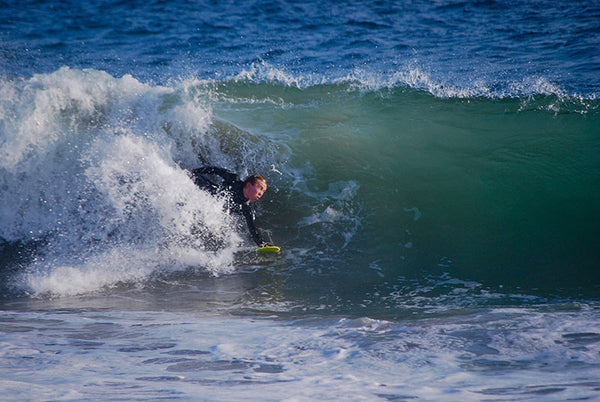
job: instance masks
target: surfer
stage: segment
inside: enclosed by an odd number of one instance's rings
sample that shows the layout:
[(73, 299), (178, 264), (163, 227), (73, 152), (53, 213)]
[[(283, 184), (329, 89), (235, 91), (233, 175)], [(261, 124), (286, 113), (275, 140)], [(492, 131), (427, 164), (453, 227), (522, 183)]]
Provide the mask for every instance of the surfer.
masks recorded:
[[(208, 191), (212, 194), (225, 194), (229, 196), (229, 201), (228, 206), (230, 211), (242, 214), (245, 218), (249, 231), (253, 239), (259, 247), (266, 247), (271, 245), (263, 240), (255, 224), (255, 214), (253, 209), (251, 203), (258, 201), (267, 190), (267, 181), (262, 175), (251, 175), (242, 181), (236, 174), (224, 169), (217, 167), (202, 167), (188, 171), (197, 186)], [(212, 175), (219, 176), (221, 179), (219, 183), (210, 180), (204, 175)]]

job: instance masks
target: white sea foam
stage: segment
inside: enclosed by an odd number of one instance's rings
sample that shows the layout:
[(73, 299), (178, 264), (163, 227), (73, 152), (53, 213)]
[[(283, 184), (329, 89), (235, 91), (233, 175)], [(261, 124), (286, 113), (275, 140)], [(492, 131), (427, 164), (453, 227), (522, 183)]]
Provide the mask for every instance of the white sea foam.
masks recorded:
[(290, 87), (305, 88), (309, 86), (324, 84), (326, 82), (326, 78), (321, 76), (308, 74), (291, 73), (282, 68), (276, 67), (269, 63), (262, 60), (254, 63), (243, 69), (233, 77), (234, 81), (269, 82), (275, 82), (283, 84)]
[(103, 398), (116, 399), (126, 392), (129, 399), (151, 398), (177, 395), (184, 398), (202, 395), (212, 400), (253, 400), (258, 399), (297, 400), (332, 400), (416, 399), (442, 401), (494, 399), (540, 399), (549, 400), (588, 399), (597, 394), (597, 355), (599, 351), (597, 314), (588, 309), (577, 311), (546, 311), (539, 309), (490, 308), (467, 314), (393, 321), (364, 318), (312, 317), (296, 321), (233, 317), (208, 317), (192, 313), (152, 312), (76, 311), (7, 313), (4, 326), (8, 329), (0, 346), (0, 366), (7, 369), (0, 383), (8, 400), (20, 400), (25, 394), (34, 399), (94, 398), (101, 394)]
[[(200, 266), (216, 274), (230, 271), (234, 252), (244, 240), (235, 230), (234, 218), (224, 211), (223, 202), (199, 190), (182, 168), (200, 165), (198, 152), (203, 152), (203, 161), (231, 161), (222, 145), (226, 137), (219, 138), (211, 128), (212, 116), (210, 108), (190, 91), (190, 82), (171, 88), (143, 84), (130, 76), (116, 78), (100, 71), (63, 68), (54, 73), (35, 76), (28, 80), (2, 81), (0, 105), (0, 171), (0, 217), (2, 221), (0, 236), (7, 241), (37, 241), (39, 257), (24, 271), (21, 283), (27, 292), (69, 294), (90, 291), (122, 281), (136, 280), (163, 266), (182, 270), (187, 266)], [(244, 138), (238, 138), (239, 147)]]
[(351, 90), (365, 91), (369, 92), (406, 87), (427, 92), (438, 98), (457, 98), (461, 99), (479, 97), (497, 99), (544, 95), (555, 96), (561, 99), (571, 98), (582, 101), (596, 99), (595, 95), (583, 97), (576, 93), (570, 93), (548, 78), (542, 75), (529, 75), (511, 80), (499, 82), (496, 77), (492, 76), (469, 74), (462, 76), (449, 76), (434, 71), (416, 62), (407, 62), (398, 66), (393, 70), (381, 71), (357, 67), (352, 70), (341, 75), (309, 74), (289, 71), (282, 67), (275, 66), (265, 61), (260, 61), (251, 64), (229, 79), (238, 82), (268, 82), (301, 89), (328, 84), (348, 85)]

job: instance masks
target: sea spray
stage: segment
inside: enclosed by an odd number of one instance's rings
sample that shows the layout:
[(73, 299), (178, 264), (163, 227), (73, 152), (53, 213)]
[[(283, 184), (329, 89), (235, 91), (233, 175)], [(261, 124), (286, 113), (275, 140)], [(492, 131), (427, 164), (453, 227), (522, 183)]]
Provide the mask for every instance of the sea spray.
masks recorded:
[(36, 76), (29, 80), (3, 81), (4, 97), (1, 107), (4, 118), (2, 122), (2, 238), (9, 242), (35, 242), (37, 256), (18, 281), (27, 292), (69, 294), (88, 291), (123, 281), (137, 280), (163, 268), (174, 270), (200, 266), (215, 274), (231, 271), (234, 251), (244, 242), (237, 230), (237, 220), (226, 212), (223, 201), (197, 189), (184, 169), (210, 162), (230, 166), (236, 150), (253, 158), (252, 142), (247, 142), (239, 132), (234, 143), (231, 137), (236, 131), (234, 127), (212, 126), (210, 109), (197, 97), (189, 95), (187, 84), (177, 89), (145, 85), (128, 76), (116, 79), (100, 71), (63, 68), (53, 74)]

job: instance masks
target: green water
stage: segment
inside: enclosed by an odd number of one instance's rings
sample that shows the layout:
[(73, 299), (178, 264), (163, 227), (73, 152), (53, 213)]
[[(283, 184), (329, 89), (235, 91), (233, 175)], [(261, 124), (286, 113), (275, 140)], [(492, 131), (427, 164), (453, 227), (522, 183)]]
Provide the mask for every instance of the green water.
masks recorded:
[[(388, 277), (450, 274), (458, 279), (479, 281), (496, 289), (506, 287), (556, 294), (597, 294), (599, 253), (598, 218), (600, 214), (600, 115), (597, 101), (543, 97), (499, 99), (481, 98), (439, 98), (411, 89), (358, 91), (346, 86), (320, 86), (301, 89), (259, 84), (251, 90), (242, 84), (220, 89), (215, 115), (245, 131), (267, 135), (287, 169), (282, 176), (271, 175), (278, 192), (267, 208), (270, 216), (284, 210), (284, 217), (269, 218), (282, 232), (274, 234), (288, 242), (324, 247), (341, 262), (333, 263), (358, 275), (375, 272)], [(322, 220), (299, 234), (290, 230), (303, 216), (317, 214)], [(301, 182), (294, 184), (289, 170), (300, 170)], [(339, 233), (355, 231), (348, 243)], [(334, 217), (325, 210), (329, 207), (342, 215)]]

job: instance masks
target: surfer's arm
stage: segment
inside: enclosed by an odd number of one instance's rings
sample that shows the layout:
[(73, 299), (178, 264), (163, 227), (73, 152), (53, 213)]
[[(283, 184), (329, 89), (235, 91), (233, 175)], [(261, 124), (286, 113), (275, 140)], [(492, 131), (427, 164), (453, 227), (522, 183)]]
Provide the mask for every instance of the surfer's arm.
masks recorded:
[(242, 213), (246, 220), (247, 225), (252, 238), (258, 246), (263, 247), (269, 243), (264, 242), (256, 226), (255, 221), (255, 217), (254, 212), (251, 207), (247, 205), (242, 205)]

